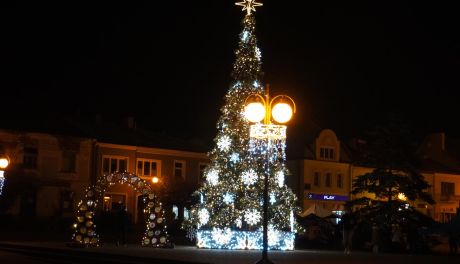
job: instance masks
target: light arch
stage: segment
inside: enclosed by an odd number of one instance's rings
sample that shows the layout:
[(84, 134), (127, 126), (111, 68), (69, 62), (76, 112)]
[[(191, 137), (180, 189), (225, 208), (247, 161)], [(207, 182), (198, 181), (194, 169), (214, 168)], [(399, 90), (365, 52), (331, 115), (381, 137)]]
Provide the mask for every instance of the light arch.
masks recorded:
[(126, 172), (117, 172), (115, 173), (107, 174), (100, 177), (95, 184), (85, 189), (85, 196), (78, 204), (75, 214), (75, 221), (73, 225), (74, 232), (71, 245), (75, 246), (90, 247), (100, 247), (101, 243), (98, 235), (96, 231), (96, 226), (94, 222), (97, 206), (101, 203), (105, 193), (108, 188), (116, 183), (128, 185), (143, 196), (144, 208), (144, 213), (146, 224), (146, 230), (142, 239), (141, 244), (143, 246), (159, 248), (166, 248), (173, 247), (166, 230), (166, 225), (162, 203), (158, 200), (151, 186), (144, 180), (134, 174)]

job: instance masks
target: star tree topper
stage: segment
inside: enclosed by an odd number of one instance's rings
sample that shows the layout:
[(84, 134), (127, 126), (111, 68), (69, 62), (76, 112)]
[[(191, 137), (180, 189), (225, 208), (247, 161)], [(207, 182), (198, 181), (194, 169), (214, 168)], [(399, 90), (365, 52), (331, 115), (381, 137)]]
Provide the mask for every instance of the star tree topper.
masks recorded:
[(243, 8), (242, 11), (246, 10), (247, 11), (247, 15), (251, 15), (251, 12), (254, 11), (254, 12), (256, 11), (255, 7), (259, 7), (264, 5), (261, 3), (257, 3), (256, 1), (258, 0), (244, 0), (243, 2), (239, 2), (235, 3), (235, 5), (244, 7)]

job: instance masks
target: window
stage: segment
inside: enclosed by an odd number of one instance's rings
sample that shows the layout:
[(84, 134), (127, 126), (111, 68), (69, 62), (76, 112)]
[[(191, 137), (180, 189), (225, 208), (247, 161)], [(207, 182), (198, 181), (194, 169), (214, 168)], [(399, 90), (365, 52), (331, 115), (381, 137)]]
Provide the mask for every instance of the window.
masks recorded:
[(340, 173), (338, 173), (337, 176), (337, 187), (339, 188), (343, 188), (343, 175)]
[(24, 149), (23, 164), (24, 168), (31, 169), (37, 169), (38, 151), (39, 150), (35, 147), (25, 147)]
[(186, 220), (190, 219), (190, 215), (189, 211), (185, 206), (184, 209), (184, 219)]
[(157, 160), (142, 159), (138, 159), (137, 162), (137, 176), (142, 177), (148, 177), (161, 176), (161, 162)]
[(319, 172), (315, 172), (314, 175), (314, 186), (320, 186), (320, 174)]
[(200, 163), (199, 166), (199, 180), (200, 182), (204, 182), (205, 180), (205, 178), (204, 173), (206, 168), (208, 164)]
[(172, 207), (172, 211), (174, 218), (174, 220), (177, 220), (179, 217), (179, 210), (177, 205), (173, 205)]
[(62, 172), (76, 172), (76, 153), (77, 152), (64, 150), (62, 153)]
[(455, 183), (447, 182), (441, 182), (441, 195), (446, 196), (451, 196), (455, 194)]
[(185, 176), (185, 161), (174, 161), (174, 176), (178, 178), (180, 177), (184, 178)]
[(331, 173), (326, 173), (325, 186), (327, 187), (331, 187), (332, 176)]
[(334, 148), (326, 147), (321, 147), (320, 150), (320, 158), (326, 160), (334, 160), (335, 154)]
[(127, 168), (128, 158), (122, 157), (104, 157), (103, 160), (103, 173), (105, 174), (109, 173), (122, 172), (127, 171)]
[(126, 196), (125, 194), (105, 193), (104, 197), (103, 198), (103, 207), (104, 211), (117, 211), (121, 210), (123, 206), (126, 206)]
[(72, 191), (66, 190), (64, 190), (60, 193), (61, 209), (64, 212), (73, 212), (73, 202), (74, 194)]

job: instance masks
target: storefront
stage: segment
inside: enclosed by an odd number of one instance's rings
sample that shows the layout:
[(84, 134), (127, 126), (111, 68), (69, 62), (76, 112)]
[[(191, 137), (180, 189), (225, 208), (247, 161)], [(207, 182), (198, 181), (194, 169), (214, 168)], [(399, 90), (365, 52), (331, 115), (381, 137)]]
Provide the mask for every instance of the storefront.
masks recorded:
[(344, 212), (344, 206), (345, 202), (349, 200), (349, 195), (343, 195), (324, 193), (307, 193), (305, 199), (305, 212), (309, 212), (313, 210), (313, 213), (317, 214), (320, 213), (318, 216), (324, 217), (325, 212), (327, 212), (327, 215), (334, 215), (341, 216)]

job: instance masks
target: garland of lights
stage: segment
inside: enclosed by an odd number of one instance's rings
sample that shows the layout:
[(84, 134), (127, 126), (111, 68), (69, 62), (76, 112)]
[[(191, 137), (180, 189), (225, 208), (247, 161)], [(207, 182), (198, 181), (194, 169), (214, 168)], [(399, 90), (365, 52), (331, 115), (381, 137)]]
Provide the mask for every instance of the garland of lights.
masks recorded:
[(146, 246), (158, 248), (163, 248), (172, 247), (166, 228), (166, 224), (164, 216), (164, 211), (161, 202), (159, 202), (150, 185), (145, 181), (134, 174), (124, 172), (122, 173), (113, 173), (100, 177), (95, 185), (86, 188), (85, 193), (85, 197), (79, 202), (76, 214), (76, 220), (73, 226), (75, 230), (72, 239), (72, 245), (76, 246), (93, 247), (100, 247), (100, 239), (96, 232), (96, 226), (94, 222), (95, 213), (98, 205), (105, 193), (107, 188), (117, 183), (122, 184), (127, 184), (135, 190), (143, 195), (144, 211), (146, 222), (146, 230), (141, 242), (142, 246)]
[(4, 171), (2, 170), (0, 170), (0, 195), (2, 195), (3, 188), (5, 180), (4, 173)]

